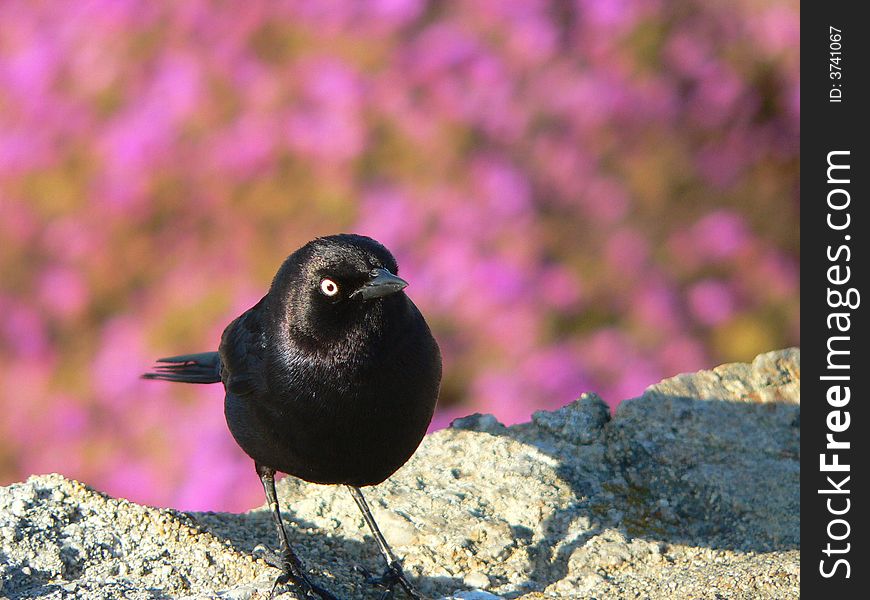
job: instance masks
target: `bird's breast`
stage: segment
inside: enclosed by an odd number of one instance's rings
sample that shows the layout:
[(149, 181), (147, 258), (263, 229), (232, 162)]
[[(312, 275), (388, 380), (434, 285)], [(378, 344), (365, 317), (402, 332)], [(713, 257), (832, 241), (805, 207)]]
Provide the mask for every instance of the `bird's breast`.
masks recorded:
[[(390, 344), (335, 353), (330, 357), (308, 353), (290, 352), (271, 371), (281, 375), (270, 380), (267, 393), (243, 410), (235, 410), (237, 421), (239, 412), (247, 413), (241, 420), (257, 422), (251, 430), (268, 431), (267, 438), (247, 443), (260, 454), (260, 459), (249, 452), (258, 462), (313, 482), (364, 485), (379, 483), (407, 461), (422, 439), (431, 420), (438, 393), (441, 370), (437, 346), (426, 328), (425, 335), (398, 336)], [(236, 437), (243, 449), (248, 450), (243, 442)]]

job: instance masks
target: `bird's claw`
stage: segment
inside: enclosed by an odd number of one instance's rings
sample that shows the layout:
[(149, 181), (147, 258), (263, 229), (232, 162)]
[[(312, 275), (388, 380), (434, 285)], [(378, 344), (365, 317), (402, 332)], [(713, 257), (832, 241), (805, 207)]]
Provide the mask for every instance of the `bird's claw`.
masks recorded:
[(253, 554), (255, 558), (260, 558), (270, 566), (285, 571), (285, 566), (290, 566), (290, 561), (277, 552), (260, 544), (253, 549)]
[(270, 594), (270, 600), (274, 595), (275, 591), (279, 585), (284, 585), (289, 584), (300, 598), (306, 600), (338, 600), (334, 595), (327, 590), (313, 583), (305, 575), (297, 576), (286, 570), (275, 579)]
[(400, 562), (396, 561), (391, 563), (380, 576), (374, 576), (369, 571), (362, 567), (357, 566), (353, 568), (364, 575), (366, 583), (384, 589), (384, 592), (379, 600), (387, 600), (393, 597), (393, 593), (394, 587), (398, 584), (403, 588), (408, 596), (415, 600), (422, 600), (423, 598), (409, 582), (404, 573)]
[(300, 597), (306, 600), (338, 600), (335, 596), (325, 589), (311, 582), (305, 574), (286, 554), (280, 554), (259, 544), (254, 550), (254, 553), (264, 560), (270, 566), (283, 571), (274, 580), (269, 596), (270, 600), (274, 597), (275, 591), (279, 585), (289, 584)]

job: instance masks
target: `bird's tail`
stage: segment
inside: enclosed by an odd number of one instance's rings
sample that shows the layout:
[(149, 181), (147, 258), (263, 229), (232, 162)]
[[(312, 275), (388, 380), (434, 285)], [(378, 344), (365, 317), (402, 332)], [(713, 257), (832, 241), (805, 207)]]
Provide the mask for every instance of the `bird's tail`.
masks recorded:
[(205, 353), (190, 354), (158, 359), (154, 371), (143, 374), (142, 378), (177, 382), (207, 384), (221, 382), (221, 364), (218, 352), (203, 352)]

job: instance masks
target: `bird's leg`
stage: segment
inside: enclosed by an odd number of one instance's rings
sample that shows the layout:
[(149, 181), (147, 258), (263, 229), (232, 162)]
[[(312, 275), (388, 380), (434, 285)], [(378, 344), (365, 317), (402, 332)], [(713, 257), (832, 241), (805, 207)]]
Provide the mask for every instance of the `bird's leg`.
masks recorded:
[(290, 583), (297, 588), (303, 598), (319, 598), (323, 600), (336, 600), (332, 594), (322, 588), (313, 584), (308, 578), (305, 572), (301, 561), (291, 547), (281, 518), (274, 479), (275, 470), (265, 466), (255, 463), (271, 512), (272, 519), (277, 529), (280, 547), (279, 554), (269, 551), (265, 552), (263, 558), (270, 565), (281, 570), (282, 574), (277, 577), (272, 587), (270, 598), (274, 595), (276, 587), (280, 584)]
[(372, 583), (387, 588), (384, 597), (390, 597), (393, 586), (397, 583), (404, 589), (408, 596), (416, 600), (421, 600), (423, 598), (409, 582), (403, 572), (401, 561), (395, 556), (378, 527), (363, 495), (360, 488), (348, 485), (347, 487), (360, 510), (366, 523), (371, 531), (387, 564), (387, 569), (381, 577), (369, 579)]

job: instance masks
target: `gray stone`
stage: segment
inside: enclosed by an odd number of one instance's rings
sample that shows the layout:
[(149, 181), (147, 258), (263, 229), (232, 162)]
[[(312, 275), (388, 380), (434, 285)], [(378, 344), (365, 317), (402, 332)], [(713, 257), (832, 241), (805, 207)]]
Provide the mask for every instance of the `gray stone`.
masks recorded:
[(455, 419), (451, 422), (450, 427), (454, 429), (492, 433), (499, 433), (505, 430), (506, 426), (499, 422), (494, 415), (488, 414), (476, 413)]
[[(387, 482), (365, 491), (372, 509), (412, 580), (430, 597), (475, 599), (564, 597), (651, 598), (793, 598), (799, 595), (799, 350), (793, 349), (760, 355), (752, 364), (734, 364), (666, 380), (620, 405), (611, 421), (605, 404), (592, 393), (557, 411), (535, 413), (531, 422), (506, 428), (490, 415), (473, 415), (427, 437), (414, 457)], [(146, 507), (109, 497), (59, 475), (43, 475), (0, 489), (0, 594), (11, 599), (40, 598), (220, 598), (246, 600), (267, 597), (277, 571), (251, 556), (257, 544), (273, 545), (274, 531), (265, 506), (243, 514), (189, 513)], [(365, 585), (356, 565), (377, 574), (382, 570), (381, 559), (350, 496), (343, 490), (285, 478), (278, 485), (291, 540), (317, 580), (342, 598), (377, 598), (378, 591)]]
[(590, 444), (596, 441), (601, 434), (603, 427), (610, 419), (610, 412), (606, 404), (596, 393), (584, 393), (579, 399), (556, 411), (536, 411), (532, 416), (532, 422), (540, 428), (553, 434), (573, 444)]

